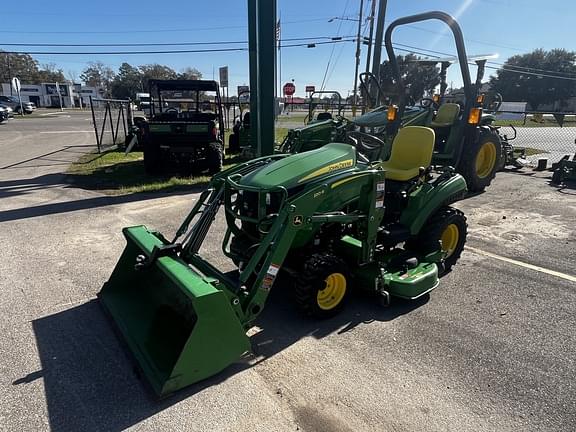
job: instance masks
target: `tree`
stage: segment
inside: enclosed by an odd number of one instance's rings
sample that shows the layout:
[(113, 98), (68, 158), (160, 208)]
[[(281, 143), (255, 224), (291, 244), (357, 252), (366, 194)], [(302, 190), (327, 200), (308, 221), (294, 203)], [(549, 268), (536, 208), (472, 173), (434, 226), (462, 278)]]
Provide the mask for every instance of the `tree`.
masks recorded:
[(14, 77), (18, 77), (23, 83), (36, 83), (38, 70), (38, 62), (31, 56), (27, 54), (19, 54), (7, 53), (4, 51), (0, 50), (0, 82), (9, 82)]
[(58, 69), (54, 63), (50, 63), (42, 65), (42, 69), (40, 69), (36, 72), (35, 83), (47, 83), (62, 82), (66, 81), (64, 74), (62, 69)]
[(66, 76), (69, 81), (73, 83), (77, 83), (78, 81), (78, 74), (75, 70), (69, 69), (66, 74)]
[[(407, 96), (414, 101), (421, 99), (427, 93), (432, 93), (437, 85), (440, 84), (440, 73), (439, 68), (434, 65), (418, 62), (422, 58), (412, 54), (408, 54), (405, 56), (397, 55), (397, 60), (402, 79), (406, 88)], [(388, 60), (381, 65), (380, 72), (380, 83), (385, 96), (397, 94), (397, 90), (394, 83)]]
[(146, 88), (148, 87), (148, 82), (150, 79), (167, 80), (172, 80), (178, 78), (178, 74), (172, 69), (170, 67), (158, 64), (147, 64), (139, 67), (140, 71), (142, 75), (142, 79), (143, 83)]
[[(510, 57), (491, 79), (490, 82), (493, 90), (501, 94), (504, 100), (513, 101), (528, 101), (532, 110), (537, 110), (540, 105), (564, 101), (571, 97), (576, 95), (576, 53), (561, 49), (555, 49), (548, 51), (537, 49), (529, 53)], [(569, 79), (558, 78), (561, 76)]]
[(121, 99), (134, 98), (136, 93), (144, 90), (143, 79), (143, 75), (139, 68), (132, 66), (125, 62), (119, 67), (118, 72), (111, 84), (111, 90), (113, 97)]
[(178, 75), (178, 79), (187, 80), (197, 80), (202, 78), (202, 73), (198, 70), (195, 68), (189, 67), (185, 67)]
[(100, 61), (94, 62), (89, 62), (87, 67), (84, 70), (80, 76), (80, 78), (86, 85), (94, 87), (100, 87), (104, 88), (106, 95), (110, 94), (110, 89), (111, 83), (115, 75), (113, 70)]

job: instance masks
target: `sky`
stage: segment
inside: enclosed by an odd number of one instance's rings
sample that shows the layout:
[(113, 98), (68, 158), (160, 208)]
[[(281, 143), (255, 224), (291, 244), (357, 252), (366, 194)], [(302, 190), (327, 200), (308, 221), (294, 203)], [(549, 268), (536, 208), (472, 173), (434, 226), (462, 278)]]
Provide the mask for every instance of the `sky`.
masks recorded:
[[(96, 2), (61, 0), (52, 5), (36, 0), (21, 8), (17, 2), (7, 2), (1, 6), (0, 49), (26, 51), (92, 52), (118, 50), (165, 50), (246, 47), (247, 31), (247, 0), (179, 1), (162, 2), (143, 0), (137, 2), (102, 0)], [(576, 2), (564, 0), (406, 0), (388, 0), (386, 24), (397, 18), (434, 9), (450, 13), (460, 22), (469, 55), (498, 53), (500, 57), (494, 61), (502, 64), (509, 56), (525, 53), (537, 48), (551, 49), (556, 48), (576, 49), (576, 28), (573, 19), (576, 14)], [(161, 54), (127, 54), (119, 55), (89, 54), (73, 55), (33, 54), (40, 64), (55, 63), (68, 77), (79, 76), (88, 61), (100, 60), (116, 70), (122, 62), (138, 65), (150, 63), (165, 64), (178, 71), (186, 67), (196, 67), (206, 79), (217, 79), (219, 66), (229, 66), (230, 94), (235, 94), (236, 86), (249, 84), (248, 51), (228, 52)], [(283, 82), (294, 80), (297, 95), (303, 96), (305, 85), (315, 85), (318, 90), (324, 81), (325, 90), (336, 90), (346, 97), (354, 87), (355, 45), (352, 41), (343, 43), (318, 45), (314, 48), (288, 47), (282, 49), (281, 78)], [(323, 41), (335, 36), (354, 36), (357, 31), (360, 0), (278, 0), (278, 15), (281, 21), (282, 39), (301, 38)], [(453, 39), (441, 22), (426, 22), (396, 29), (393, 38), (394, 42), (451, 55), (455, 53)], [(49, 44), (176, 43), (228, 42), (218, 45), (143, 47), (49, 47), (35, 46), (17, 47), (6, 45), (10, 43)], [(457, 65), (449, 69), (448, 82), (457, 87), (462, 83)], [(362, 46), (360, 71), (366, 67), (366, 46)], [(365, 0), (365, 13), (369, 10), (371, 0)], [(387, 58), (384, 50), (381, 58)], [(487, 70), (488, 76), (495, 70)]]

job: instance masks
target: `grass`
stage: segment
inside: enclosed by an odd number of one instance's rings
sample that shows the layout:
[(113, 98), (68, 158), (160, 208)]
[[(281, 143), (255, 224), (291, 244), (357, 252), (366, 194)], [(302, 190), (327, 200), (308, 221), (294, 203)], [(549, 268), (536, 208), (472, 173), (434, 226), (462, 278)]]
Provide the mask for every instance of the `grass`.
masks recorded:
[[(525, 122), (522, 120), (499, 120), (494, 123), (497, 126), (503, 126), (503, 127), (511, 125), (517, 128), (551, 127), (561, 127), (556, 120), (552, 115), (547, 115), (543, 117), (537, 122), (532, 115), (529, 115)], [(563, 123), (563, 127), (576, 127), (576, 116), (572, 115), (566, 115)]]
[[(132, 152), (125, 156), (124, 151), (113, 150), (101, 154), (91, 153), (83, 156), (68, 168), (67, 173), (79, 186), (103, 191), (113, 194), (122, 194), (182, 190), (204, 186), (210, 181), (210, 175), (186, 176), (169, 175), (165, 176), (149, 176), (144, 169), (142, 152)], [(234, 159), (226, 158), (224, 165), (224, 170), (236, 163)]]
[(545, 151), (545, 150), (528, 147), (527, 148), (526, 146), (525, 151), (526, 156), (533, 156), (533, 155), (549, 153), (550, 152)]
[[(205, 186), (210, 180), (210, 176), (206, 175), (186, 176), (173, 175), (159, 176), (149, 176), (144, 169), (142, 152), (132, 152), (127, 155), (121, 150), (113, 150), (101, 154), (95, 153), (90, 153), (83, 156), (69, 167), (67, 174), (74, 183), (81, 187), (103, 191), (110, 194), (126, 194), (146, 192), (164, 192), (195, 189)], [(224, 169), (231, 167), (239, 162), (239, 158), (234, 156), (226, 156), (224, 163)], [(288, 132), (288, 128), (276, 128), (276, 142), (281, 142)], [(228, 142), (229, 132), (225, 133), (225, 142)]]

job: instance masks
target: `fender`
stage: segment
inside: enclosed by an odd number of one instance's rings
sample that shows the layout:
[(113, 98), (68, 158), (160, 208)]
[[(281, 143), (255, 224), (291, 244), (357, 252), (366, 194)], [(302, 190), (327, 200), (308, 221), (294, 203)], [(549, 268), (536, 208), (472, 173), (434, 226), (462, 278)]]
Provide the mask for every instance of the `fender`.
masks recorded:
[(457, 201), (463, 198), (467, 192), (466, 180), (459, 174), (454, 174), (447, 178), (440, 178), (432, 183), (427, 183), (410, 195), (408, 204), (400, 219), (401, 223), (409, 228), (411, 235), (415, 235), (419, 233), (426, 221), (441, 207)]

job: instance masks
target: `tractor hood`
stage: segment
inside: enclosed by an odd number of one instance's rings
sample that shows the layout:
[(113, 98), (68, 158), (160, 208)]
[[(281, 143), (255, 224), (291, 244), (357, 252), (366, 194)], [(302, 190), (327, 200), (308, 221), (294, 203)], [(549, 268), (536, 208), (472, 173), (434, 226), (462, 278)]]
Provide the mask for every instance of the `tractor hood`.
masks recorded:
[[(382, 106), (359, 117), (353, 120), (354, 124), (361, 127), (381, 127), (386, 126), (388, 122), (387, 118), (388, 108), (387, 106)], [(406, 107), (404, 113), (403, 120), (409, 119), (419, 114), (426, 109), (419, 107)]]
[(318, 149), (293, 155), (271, 163), (260, 169), (247, 174), (239, 181), (239, 185), (257, 187), (266, 189), (281, 185), (288, 189), (319, 178), (324, 175), (351, 168), (356, 166), (356, 151), (354, 147), (348, 144), (338, 143), (330, 143)]

